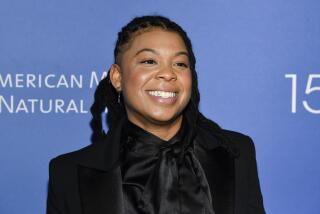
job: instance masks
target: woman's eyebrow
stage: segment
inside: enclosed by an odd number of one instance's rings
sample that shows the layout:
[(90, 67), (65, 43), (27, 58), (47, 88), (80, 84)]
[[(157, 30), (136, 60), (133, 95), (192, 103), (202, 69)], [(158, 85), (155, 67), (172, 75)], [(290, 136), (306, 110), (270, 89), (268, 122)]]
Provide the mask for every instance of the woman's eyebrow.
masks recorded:
[[(142, 52), (146, 51), (151, 52), (157, 55), (159, 55), (159, 51), (158, 53), (156, 50), (149, 48), (143, 48), (136, 52), (135, 56), (136, 56)], [(180, 51), (176, 53), (175, 52), (174, 56), (185, 55), (188, 57), (189, 57), (189, 54), (185, 51)]]
[(187, 55), (185, 56), (189, 57), (189, 54), (186, 52), (184, 51), (180, 51), (176, 53), (175, 56), (183, 55)]
[(136, 52), (135, 56), (136, 56), (142, 52), (146, 51), (151, 52), (155, 54), (159, 55), (159, 54), (156, 50), (148, 48), (144, 48)]

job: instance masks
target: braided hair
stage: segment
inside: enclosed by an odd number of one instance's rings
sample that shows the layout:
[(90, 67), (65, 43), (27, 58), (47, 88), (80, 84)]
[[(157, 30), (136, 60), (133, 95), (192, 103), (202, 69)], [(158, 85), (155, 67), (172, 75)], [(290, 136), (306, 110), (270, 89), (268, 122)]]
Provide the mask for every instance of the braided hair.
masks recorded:
[[(191, 97), (189, 102), (184, 110), (184, 114), (191, 116), (195, 124), (199, 124), (211, 130), (216, 130), (213, 132), (221, 138), (221, 128), (215, 123), (207, 118), (199, 112), (200, 92), (199, 94), (197, 74), (195, 67), (196, 61), (193, 51), (191, 42), (187, 34), (178, 24), (163, 16), (156, 15), (154, 16), (144, 16), (136, 17), (123, 27), (119, 33), (114, 50), (114, 64), (120, 64), (122, 55), (126, 50), (135, 36), (153, 28), (160, 28), (164, 30), (177, 33), (183, 40), (189, 55), (190, 68), (192, 79), (192, 88)], [(118, 93), (110, 81), (110, 69), (108, 75), (100, 81), (95, 92), (94, 98), (94, 102), (92, 105), (90, 110), (92, 114), (91, 127), (93, 131), (91, 139), (93, 143), (95, 142), (102, 141), (105, 135), (103, 128), (103, 122), (107, 123), (110, 131), (122, 117), (127, 115), (121, 96), (121, 102), (118, 102)], [(106, 121), (102, 121), (102, 115), (106, 108), (108, 109)]]

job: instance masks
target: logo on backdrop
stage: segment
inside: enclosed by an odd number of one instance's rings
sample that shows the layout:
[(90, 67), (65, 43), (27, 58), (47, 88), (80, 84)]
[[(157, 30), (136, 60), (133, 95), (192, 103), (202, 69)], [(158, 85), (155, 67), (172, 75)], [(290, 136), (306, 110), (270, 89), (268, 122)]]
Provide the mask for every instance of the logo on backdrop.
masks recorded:
[[(78, 91), (74, 93), (75, 90), (90, 90), (90, 96), (93, 97), (93, 93), (92, 89), (95, 89), (101, 79), (107, 76), (107, 71), (100, 72), (92, 71), (91, 73), (83, 74), (58, 74), (50, 73), (46, 74), (24, 73), (12, 73), (0, 74), (0, 114), (4, 113), (15, 114), (23, 113), (28, 114), (41, 113), (45, 114), (54, 113), (67, 113), (86, 114), (90, 111), (85, 99), (79, 98), (82, 93)], [(310, 74), (306, 76), (307, 79), (300, 77), (297, 74), (292, 73), (284, 75), (286, 79), (291, 79), (291, 113), (297, 113), (297, 105), (301, 106), (303, 110), (312, 114), (320, 114), (319, 99), (314, 99), (320, 95), (320, 74)], [(304, 91), (304, 99), (298, 97), (300, 91)]]
[[(290, 73), (292, 74), (285, 74), (285, 78), (291, 79), (291, 112), (293, 113), (297, 113), (297, 105), (301, 105), (303, 108), (303, 110), (308, 112), (312, 114), (320, 114), (319, 96), (320, 94), (320, 74), (318, 74), (300, 75), (298, 79), (298, 74)], [(300, 92), (301, 91), (305, 91), (303, 95), (304, 99), (299, 99), (298, 92)], [(307, 77), (306, 81), (303, 80)], [(301, 89), (303, 86), (302, 90)]]
[[(88, 105), (85, 100), (79, 97), (80, 92), (74, 90), (86, 90), (95, 89), (101, 79), (107, 76), (107, 71), (100, 72), (92, 71), (91, 73), (85, 74), (57, 74), (51, 73), (47, 74), (23, 73), (14, 73), (0, 74), (0, 113), (18, 114), (21, 113), (28, 114), (41, 113), (45, 114), (54, 113), (68, 113), (85, 114), (89, 112)], [(93, 91), (92, 93), (91, 92), (93, 98)]]

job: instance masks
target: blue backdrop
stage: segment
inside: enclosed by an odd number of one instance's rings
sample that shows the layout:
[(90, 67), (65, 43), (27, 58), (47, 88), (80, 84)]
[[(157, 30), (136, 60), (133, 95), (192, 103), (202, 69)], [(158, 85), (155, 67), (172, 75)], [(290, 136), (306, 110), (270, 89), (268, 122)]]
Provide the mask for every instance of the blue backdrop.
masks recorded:
[(136, 15), (161, 14), (173, 19), (187, 31), (193, 43), (196, 56), (201, 96), (201, 108), (202, 112), (225, 128), (242, 132), (251, 136), (255, 141), (261, 186), (267, 213), (276, 214), (299, 214), (303, 213), (316, 214), (320, 213), (320, 168), (317, 161), (320, 148), (320, 6), (320, 2), (315, 0), (224, 1), (220, 0), (207, 1), (193, 0), (169, 1), (170, 0), (109, 1), (97, 0), (93, 1), (71, 0), (57, 1), (31, 0), (27, 1), (1, 0), (0, 5), (0, 154), (0, 214), (36, 214), (45, 213), (47, 181), (48, 177), (48, 161), (59, 154), (75, 150), (90, 144), (89, 110), (97, 82), (113, 61), (112, 56), (117, 33), (121, 27)]

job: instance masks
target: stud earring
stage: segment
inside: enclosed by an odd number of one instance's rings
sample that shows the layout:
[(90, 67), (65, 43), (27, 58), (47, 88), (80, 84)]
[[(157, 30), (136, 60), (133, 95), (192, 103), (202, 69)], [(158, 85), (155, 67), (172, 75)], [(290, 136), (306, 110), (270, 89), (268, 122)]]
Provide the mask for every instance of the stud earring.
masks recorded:
[(120, 97), (121, 99), (121, 91), (119, 91), (118, 94), (118, 104), (122, 104), (119, 102), (121, 102)]

